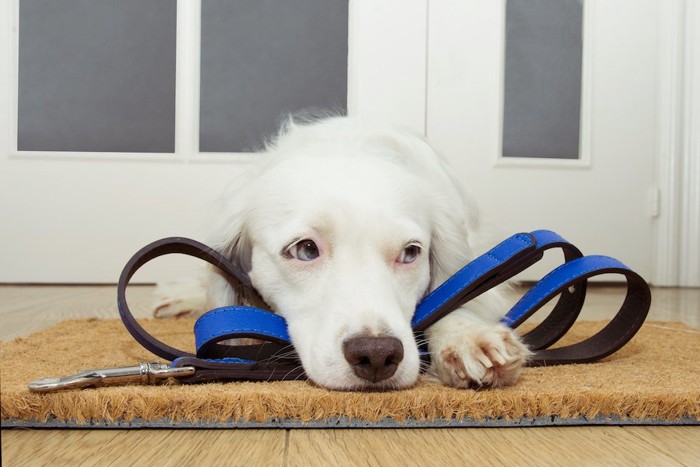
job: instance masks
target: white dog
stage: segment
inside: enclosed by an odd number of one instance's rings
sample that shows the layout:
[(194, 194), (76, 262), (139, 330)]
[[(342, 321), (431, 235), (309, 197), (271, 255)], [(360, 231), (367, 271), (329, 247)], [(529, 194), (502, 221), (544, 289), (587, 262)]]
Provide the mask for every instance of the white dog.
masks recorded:
[[(303, 125), (288, 122), (279, 135), (259, 157), (259, 163), (236, 182), (224, 200), (224, 210), (210, 244), (247, 271), (264, 304), (251, 295), (236, 289), (214, 271), (208, 281), (208, 309), (235, 304), (263, 306), (285, 317), (293, 343), (308, 377), (321, 386), (342, 390), (402, 388), (413, 386), (420, 374), (419, 350), (409, 322), (420, 299), (474, 258), (470, 244), (476, 214), (453, 174), (423, 139), (407, 131), (364, 123), (354, 119), (338, 117)], [(499, 386), (515, 383), (530, 353), (515, 334), (497, 321), (503, 310), (493, 293), (488, 293), (443, 318), (426, 332), (431, 359), (429, 372), (447, 384), (458, 387), (478, 385)], [(157, 311), (160, 316), (179, 313), (177, 304), (170, 299)]]

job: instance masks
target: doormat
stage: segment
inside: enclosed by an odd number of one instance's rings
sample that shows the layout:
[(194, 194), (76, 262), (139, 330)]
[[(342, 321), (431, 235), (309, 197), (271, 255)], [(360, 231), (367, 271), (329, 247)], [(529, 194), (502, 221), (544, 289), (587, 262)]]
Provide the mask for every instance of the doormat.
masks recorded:
[[(679, 323), (648, 322), (628, 345), (610, 357), (593, 364), (527, 368), (516, 386), (497, 389), (453, 389), (425, 376), (412, 389), (383, 392), (342, 392), (326, 390), (308, 381), (237, 382), (184, 385), (176, 382), (154, 386), (107, 387), (39, 394), (30, 393), (26, 383), (37, 378), (61, 376), (92, 368), (122, 366), (158, 359), (135, 342), (119, 320), (67, 320), (49, 329), (1, 344), (0, 408), (3, 427), (132, 428), (220, 428), (449, 427), (601, 425), (638, 425), (643, 424), (700, 425), (700, 332)], [(140, 320), (141, 324), (157, 338), (178, 348), (194, 350), (192, 331), (194, 319)], [(574, 343), (601, 329), (606, 322), (578, 322), (559, 345)]]

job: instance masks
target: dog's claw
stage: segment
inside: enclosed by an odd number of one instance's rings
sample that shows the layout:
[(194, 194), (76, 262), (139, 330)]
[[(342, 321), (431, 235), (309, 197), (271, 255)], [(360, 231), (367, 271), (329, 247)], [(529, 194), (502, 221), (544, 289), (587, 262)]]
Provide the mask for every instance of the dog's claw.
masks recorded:
[(491, 353), (492, 357), (492, 359), (496, 361), (496, 363), (500, 365), (504, 365), (506, 364), (508, 360), (499, 350), (500, 349), (494, 349)]
[(481, 349), (477, 349), (476, 353), (475, 351), (475, 356), (482, 365), (486, 368), (490, 368), (494, 367), (492, 362), (488, 357)]

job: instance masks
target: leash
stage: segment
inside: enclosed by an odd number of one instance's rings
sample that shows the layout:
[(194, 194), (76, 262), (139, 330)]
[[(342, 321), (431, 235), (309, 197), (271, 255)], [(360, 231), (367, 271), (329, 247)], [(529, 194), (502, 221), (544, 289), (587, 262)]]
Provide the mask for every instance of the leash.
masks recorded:
[[(454, 310), (537, 263), (547, 250), (558, 249), (563, 253), (563, 263), (540, 280), (506, 313), (500, 322), (514, 329), (558, 295), (558, 301), (548, 316), (522, 338), (534, 354), (527, 365), (536, 366), (595, 362), (612, 354), (629, 342), (643, 324), (651, 304), (650, 288), (642, 277), (617, 260), (606, 256), (584, 256), (579, 249), (554, 232), (545, 229), (515, 234), (469, 263), (423, 299), (418, 305), (412, 319), (412, 328), (419, 337), (430, 326)], [(145, 383), (172, 377), (186, 383), (233, 380), (272, 381), (306, 377), (288, 336), (286, 320), (270, 311), (251, 307), (232, 306), (215, 309), (201, 316), (194, 325), (196, 353), (192, 354), (172, 347), (160, 341), (143, 329), (132, 315), (126, 299), (126, 290), (132, 276), (146, 263), (163, 255), (182, 254), (198, 258), (220, 269), (234, 287), (253, 288), (248, 275), (219, 253), (204, 244), (187, 238), (173, 237), (156, 241), (139, 250), (124, 267), (118, 284), (117, 301), (120, 316), (128, 331), (146, 349), (171, 363), (170, 365), (154, 362), (128, 367), (86, 371), (63, 378), (47, 378), (29, 383), (30, 391), (47, 392), (59, 389), (103, 385), (111, 382), (138, 381)], [(625, 278), (627, 289), (625, 298), (617, 313), (601, 331), (575, 344), (551, 349), (569, 330), (579, 316), (584, 304), (588, 279), (603, 274), (619, 274)], [(260, 339), (263, 344), (245, 345), (230, 345), (221, 342), (240, 338)], [(428, 360), (427, 350), (422, 348), (422, 359)]]

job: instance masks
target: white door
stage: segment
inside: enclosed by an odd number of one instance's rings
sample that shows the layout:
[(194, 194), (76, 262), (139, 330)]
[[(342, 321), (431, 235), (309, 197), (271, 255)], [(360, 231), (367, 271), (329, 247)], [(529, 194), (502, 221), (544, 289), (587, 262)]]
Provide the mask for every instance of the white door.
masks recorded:
[[(517, 232), (543, 228), (557, 231), (582, 249), (585, 254), (613, 255), (648, 279), (652, 270), (654, 160), (656, 151), (658, 48), (657, 41), (659, 0), (583, 1), (583, 38), (579, 153), (576, 159), (503, 157), (506, 2), (485, 0), (443, 0), (429, 3), (427, 136), (447, 157), (480, 205), (484, 230), (495, 239)], [(525, 279), (535, 279), (537, 273), (530, 273)]]
[[(67, 283), (114, 283), (127, 259), (145, 244), (161, 237), (181, 235), (203, 240), (206, 236), (208, 222), (215, 213), (216, 201), (222, 194), (226, 184), (256, 155), (203, 153), (199, 151), (201, 2), (197, 0), (178, 0), (177, 5), (177, 28), (174, 151), (154, 153), (51, 151), (18, 151), (18, 53), (20, 8), (36, 6), (37, 2), (12, 0), (0, 2), (0, 196), (0, 282)], [(353, 0), (349, 3), (347, 105), (349, 114), (378, 117), (424, 131), (425, 113), (425, 68), (426, 0), (409, 3), (393, 0), (378, 3)], [(172, 260), (168, 258), (138, 276), (139, 281), (153, 281), (186, 277), (192, 261)], [(80, 0), (60, 0), (51, 4), (51, 8), (80, 8)], [(62, 21), (66, 12), (58, 10), (54, 22)], [(158, 2), (166, 7), (171, 1)], [(137, 9), (139, 1), (130, 1)], [(71, 118), (70, 114), (55, 118)]]

